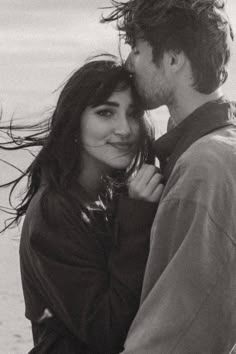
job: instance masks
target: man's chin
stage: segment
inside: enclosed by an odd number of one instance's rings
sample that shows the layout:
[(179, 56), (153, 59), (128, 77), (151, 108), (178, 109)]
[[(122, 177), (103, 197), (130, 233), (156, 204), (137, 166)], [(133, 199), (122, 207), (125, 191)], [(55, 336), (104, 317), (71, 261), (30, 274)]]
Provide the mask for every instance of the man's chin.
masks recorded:
[(159, 100), (149, 96), (147, 94), (137, 82), (135, 82), (135, 85), (138, 92), (138, 94), (141, 100), (142, 105), (145, 110), (151, 110), (156, 109), (164, 105), (164, 103)]
[(157, 101), (153, 101), (148, 99), (149, 98), (143, 97), (142, 100), (142, 104), (145, 110), (153, 110), (158, 108), (164, 105), (162, 104), (164, 103), (161, 103)]

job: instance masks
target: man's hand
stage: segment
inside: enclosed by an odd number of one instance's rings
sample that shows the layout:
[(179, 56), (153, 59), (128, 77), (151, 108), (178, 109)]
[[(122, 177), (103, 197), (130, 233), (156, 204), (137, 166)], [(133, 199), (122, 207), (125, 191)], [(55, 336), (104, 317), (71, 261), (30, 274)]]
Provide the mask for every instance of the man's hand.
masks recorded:
[(164, 187), (161, 183), (162, 175), (158, 173), (157, 167), (150, 165), (144, 164), (133, 179), (130, 182), (128, 187), (129, 197), (135, 199), (139, 199), (151, 202), (158, 202), (161, 196)]

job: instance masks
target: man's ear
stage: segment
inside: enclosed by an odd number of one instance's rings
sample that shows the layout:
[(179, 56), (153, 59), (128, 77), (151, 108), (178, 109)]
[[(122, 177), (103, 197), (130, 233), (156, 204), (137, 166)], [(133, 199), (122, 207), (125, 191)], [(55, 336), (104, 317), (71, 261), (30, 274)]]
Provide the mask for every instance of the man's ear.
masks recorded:
[(185, 64), (187, 59), (183, 51), (176, 51), (170, 50), (165, 54), (167, 54), (168, 62), (169, 67), (173, 73), (175, 73), (182, 69)]

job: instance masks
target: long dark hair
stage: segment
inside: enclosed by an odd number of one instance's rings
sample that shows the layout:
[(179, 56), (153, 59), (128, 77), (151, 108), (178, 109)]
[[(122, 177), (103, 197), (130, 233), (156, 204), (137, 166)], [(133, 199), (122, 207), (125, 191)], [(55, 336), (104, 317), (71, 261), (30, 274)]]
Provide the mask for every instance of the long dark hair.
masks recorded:
[[(2, 187), (11, 186), (10, 196), (10, 200), (15, 189), (23, 178), (27, 177), (27, 185), (26, 190), (19, 204), (13, 208), (15, 215), (10, 223), (6, 228), (20, 221), (21, 217), (24, 216), (32, 199), (37, 192), (43, 181), (47, 184), (49, 190), (55, 191), (66, 196), (71, 187), (78, 182), (78, 176), (80, 172), (80, 162), (82, 147), (80, 133), (81, 116), (86, 107), (90, 106), (94, 107), (103, 103), (114, 91), (118, 87), (122, 90), (128, 87), (131, 88), (135, 109), (135, 113), (140, 124), (140, 132), (141, 130), (138, 152), (127, 171), (117, 171), (117, 177), (121, 183), (126, 181), (129, 176), (142, 164), (147, 157), (151, 136), (151, 129), (144, 117), (144, 112), (140, 104), (140, 100), (134, 87), (132, 79), (122, 64), (118, 64), (116, 57), (110, 56), (109, 59), (96, 59), (88, 62), (74, 73), (65, 84), (61, 92), (57, 103), (55, 109), (50, 118), (33, 125), (14, 125), (12, 121), (11, 124), (0, 126), (0, 131), (7, 133), (9, 139), (0, 144), (0, 148), (6, 150), (32, 149), (36, 147), (41, 148), (33, 161), (27, 169), (21, 173), (19, 177), (14, 180), (4, 184)], [(110, 189), (112, 184), (108, 183)]]

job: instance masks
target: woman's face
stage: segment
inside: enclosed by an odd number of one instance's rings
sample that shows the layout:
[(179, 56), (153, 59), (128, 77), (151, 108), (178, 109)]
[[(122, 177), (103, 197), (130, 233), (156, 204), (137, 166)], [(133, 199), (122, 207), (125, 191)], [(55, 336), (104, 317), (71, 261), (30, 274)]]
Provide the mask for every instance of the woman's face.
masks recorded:
[(94, 168), (103, 172), (107, 172), (113, 169), (123, 169), (128, 167), (137, 151), (137, 145), (140, 129), (139, 119), (135, 114), (135, 109), (131, 93), (131, 89), (128, 88), (121, 91), (116, 91), (101, 105), (94, 107), (87, 107), (82, 115), (81, 126), (83, 151), (82, 156), (83, 168), (87, 167), (91, 168), (91, 173)]

